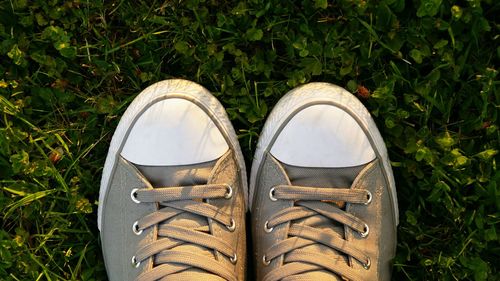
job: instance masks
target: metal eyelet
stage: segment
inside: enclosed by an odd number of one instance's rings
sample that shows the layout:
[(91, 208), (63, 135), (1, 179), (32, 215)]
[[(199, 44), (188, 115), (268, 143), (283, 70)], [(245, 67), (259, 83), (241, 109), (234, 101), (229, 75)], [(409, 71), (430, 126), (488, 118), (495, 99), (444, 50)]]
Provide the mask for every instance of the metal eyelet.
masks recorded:
[(230, 259), (231, 263), (236, 264), (237, 260), (237, 256), (235, 252), (234, 254)]
[(363, 267), (366, 271), (367, 270), (369, 269), (371, 265), (371, 261), (369, 257), (365, 263), (363, 263)]
[(266, 256), (264, 255), (263, 254), (262, 261), (265, 266), (269, 265), (271, 261), (266, 259)]
[(233, 218), (231, 218), (231, 223), (230, 225), (226, 225), (227, 229), (232, 232), (235, 230), (236, 226), (236, 224)]
[(363, 238), (367, 237), (369, 233), (369, 227), (366, 223), (364, 226), (364, 228), (363, 232), (360, 232), (360, 236)]
[(274, 195), (275, 187), (272, 187), (269, 192), (269, 198), (273, 201), (277, 201), (278, 199), (274, 197)]
[(367, 202), (364, 203), (364, 205), (367, 205), (371, 203), (372, 199), (372, 194), (371, 192), (367, 190)]
[(229, 185), (227, 185), (227, 192), (224, 196), (225, 199), (229, 199), (231, 198), (233, 194), (233, 190), (231, 186)]
[(137, 192), (139, 189), (140, 188), (136, 188), (132, 189), (132, 190), (130, 194), (130, 196), (133, 202), (138, 203), (138, 204), (141, 203), (138, 199), (137, 201)]
[(264, 225), (264, 229), (266, 233), (271, 233), (273, 231), (274, 227), (269, 228), (268, 225), (269, 221), (266, 221)]
[(143, 229), (139, 230), (138, 221), (135, 221), (132, 227), (134, 234), (139, 235), (144, 231), (142, 230)]
[(141, 262), (139, 260), (138, 262), (136, 256), (132, 256), (132, 257), (131, 261), (133, 266), (136, 268), (138, 268), (140, 266)]

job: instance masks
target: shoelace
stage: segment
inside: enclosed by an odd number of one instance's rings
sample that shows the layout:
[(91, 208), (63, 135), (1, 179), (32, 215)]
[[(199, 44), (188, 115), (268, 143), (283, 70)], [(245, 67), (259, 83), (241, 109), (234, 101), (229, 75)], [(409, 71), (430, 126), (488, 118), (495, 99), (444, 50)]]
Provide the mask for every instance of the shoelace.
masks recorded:
[(160, 209), (143, 217), (133, 224), (133, 230), (136, 235), (141, 235), (144, 229), (158, 225), (158, 239), (140, 248), (132, 258), (133, 265), (139, 267), (141, 262), (150, 257), (154, 257), (154, 266), (152, 270), (145, 272), (138, 276), (136, 280), (146, 281), (155, 280), (192, 268), (197, 268), (229, 280), (237, 280), (233, 271), (224, 264), (214, 259), (207, 258), (207, 256), (191, 252), (175, 250), (175, 247), (188, 243), (217, 251), (228, 257), (233, 264), (237, 261), (236, 251), (233, 246), (219, 238), (196, 229), (162, 223), (167, 220), (182, 213), (187, 212), (211, 219), (226, 226), (229, 231), (234, 231), (236, 227), (234, 219), (229, 215), (225, 214), (218, 208), (202, 201), (206, 199), (231, 198), (233, 194), (232, 186), (225, 184), (209, 184), (202, 185), (171, 187), (165, 187), (150, 189), (132, 189), (131, 198), (135, 203), (160, 203)]
[(295, 280), (294, 276), (301, 280), (295, 275), (315, 270), (327, 270), (351, 280), (362, 280), (343, 260), (333, 259), (329, 256), (321, 253), (300, 249), (304, 247), (318, 243), (336, 250), (357, 260), (368, 270), (371, 263), (370, 258), (350, 242), (339, 237), (305, 224), (295, 224), (291, 221), (305, 219), (332, 220), (349, 227), (362, 237), (366, 237), (370, 231), (367, 224), (355, 216), (343, 210), (336, 205), (321, 200), (338, 201), (354, 204), (370, 204), (372, 197), (371, 193), (366, 190), (339, 188), (325, 188), (285, 185), (279, 185), (270, 189), (269, 196), (271, 200), (295, 200), (294, 206), (282, 210), (271, 217), (264, 225), (265, 231), (269, 234), (278, 225), (290, 222), (290, 227), (288, 231), (288, 238), (277, 243), (267, 250), (262, 259), (264, 265), (270, 264), (272, 260), (287, 253), (286, 263), (270, 272), (264, 277), (264, 281), (287, 280)]

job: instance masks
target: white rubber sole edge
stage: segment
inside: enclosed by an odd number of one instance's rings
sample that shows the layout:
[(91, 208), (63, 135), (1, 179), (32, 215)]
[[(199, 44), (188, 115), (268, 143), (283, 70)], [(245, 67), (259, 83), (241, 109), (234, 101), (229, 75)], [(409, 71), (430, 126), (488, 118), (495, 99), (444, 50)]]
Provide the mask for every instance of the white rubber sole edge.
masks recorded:
[(244, 192), (245, 202), (248, 202), (248, 190), (245, 163), (236, 134), (224, 108), (221, 104), (208, 90), (194, 82), (180, 79), (171, 79), (158, 82), (144, 89), (133, 101), (122, 116), (118, 125), (113, 135), (104, 166), (102, 175), (99, 195), (98, 216), (98, 228), (101, 229), (103, 205), (105, 202), (107, 193), (110, 183), (110, 179), (116, 165), (117, 156), (121, 153), (125, 140), (129, 133), (133, 125), (141, 114), (150, 106), (155, 103), (170, 98), (182, 98), (190, 101), (196, 104), (208, 114), (219, 129), (229, 145), (229, 147), (235, 151), (235, 155), (242, 177), (242, 187)]
[(254, 198), (256, 181), (259, 176), (263, 158), (270, 150), (279, 133), (293, 116), (301, 110), (309, 106), (321, 104), (329, 104), (343, 109), (353, 117), (359, 124), (367, 135), (374, 149), (376, 154), (382, 161), (386, 178), (390, 186), (390, 197), (393, 203), (396, 224), (399, 224), (399, 218), (397, 196), (395, 182), (389, 160), (386, 147), (378, 129), (369, 112), (357, 98), (346, 90), (338, 86), (327, 83), (316, 83), (311, 83), (295, 88), (282, 97), (273, 109), (266, 121), (258, 142), (251, 169), (250, 180), (249, 200), (248, 204), (251, 210)]

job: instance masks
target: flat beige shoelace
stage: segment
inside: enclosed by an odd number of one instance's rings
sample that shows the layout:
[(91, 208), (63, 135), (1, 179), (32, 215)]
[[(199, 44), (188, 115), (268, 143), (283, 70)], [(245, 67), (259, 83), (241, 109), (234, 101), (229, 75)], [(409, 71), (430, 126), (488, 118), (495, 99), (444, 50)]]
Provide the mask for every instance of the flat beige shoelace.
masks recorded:
[(229, 231), (235, 231), (235, 220), (229, 215), (225, 214), (218, 208), (202, 201), (206, 199), (231, 198), (233, 193), (231, 186), (224, 184), (209, 184), (202, 185), (171, 187), (165, 187), (150, 189), (134, 189), (131, 195), (135, 202), (142, 203), (159, 203), (160, 209), (138, 220), (134, 225), (134, 232), (139, 235), (144, 229), (158, 225), (158, 239), (140, 248), (132, 259), (133, 263), (138, 267), (141, 261), (154, 256), (154, 265), (152, 269), (141, 274), (135, 279), (141, 281), (156, 280), (192, 268), (196, 268), (231, 281), (237, 279), (232, 268), (228, 268), (227, 264), (198, 253), (176, 250), (175, 248), (186, 243), (204, 247), (221, 253), (229, 258), (232, 263), (236, 263), (236, 251), (233, 246), (221, 239), (210, 234), (207, 226), (202, 229), (194, 229), (177, 225), (169, 225), (165, 221), (185, 212), (195, 214), (215, 221), (226, 226)]
[[(348, 241), (316, 228), (303, 224), (294, 224), (292, 221), (308, 218), (315, 220), (332, 220), (349, 227), (358, 233), (362, 237), (367, 237), (369, 230), (368, 225), (358, 218), (340, 208), (330, 201), (337, 201), (354, 204), (369, 204), (372, 197), (371, 193), (365, 190), (342, 188), (328, 188), (282, 185), (271, 188), (269, 195), (272, 200), (295, 200), (295, 206), (284, 209), (272, 216), (265, 224), (265, 231), (270, 232), (278, 225), (290, 222), (288, 238), (279, 242), (268, 249), (263, 257), (263, 263), (266, 265), (279, 256), (287, 254), (284, 264), (270, 272), (264, 277), (264, 281), (291, 280), (302, 280), (297, 274), (318, 270), (327, 270), (351, 280), (362, 280), (362, 278), (357, 274), (341, 259), (333, 259), (329, 256), (321, 253), (302, 249), (301, 248), (318, 243), (336, 250), (359, 261), (367, 269), (370, 265), (370, 258), (364, 253), (355, 247)], [(326, 197), (329, 201), (324, 201)]]

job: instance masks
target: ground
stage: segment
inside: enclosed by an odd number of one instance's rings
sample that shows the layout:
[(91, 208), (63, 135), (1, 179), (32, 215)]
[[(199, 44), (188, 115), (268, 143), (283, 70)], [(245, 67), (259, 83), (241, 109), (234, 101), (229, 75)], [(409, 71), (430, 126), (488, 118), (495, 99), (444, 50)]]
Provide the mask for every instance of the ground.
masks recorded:
[(313, 81), (326, 81), (342, 86), (356, 94), (371, 112), (385, 139), (396, 178), (401, 221), (398, 230), (398, 244), (393, 280), (498, 280), (500, 253), (500, 201), (498, 161), (500, 92), (498, 75), (500, 28), (497, 18), (500, 13), (500, 2), (493, 0), (311, 0), (293, 1), (269, 0), (225, 1), (221, 0), (121, 1), (0, 0), (0, 230), (0, 280), (106, 280), (96, 224), (99, 183), (108, 145), (120, 116), (131, 101), (141, 90), (154, 82), (173, 77), (189, 79), (202, 84), (221, 100), (235, 126), (246, 158), (250, 161), (265, 118), (280, 97), (295, 86)]

